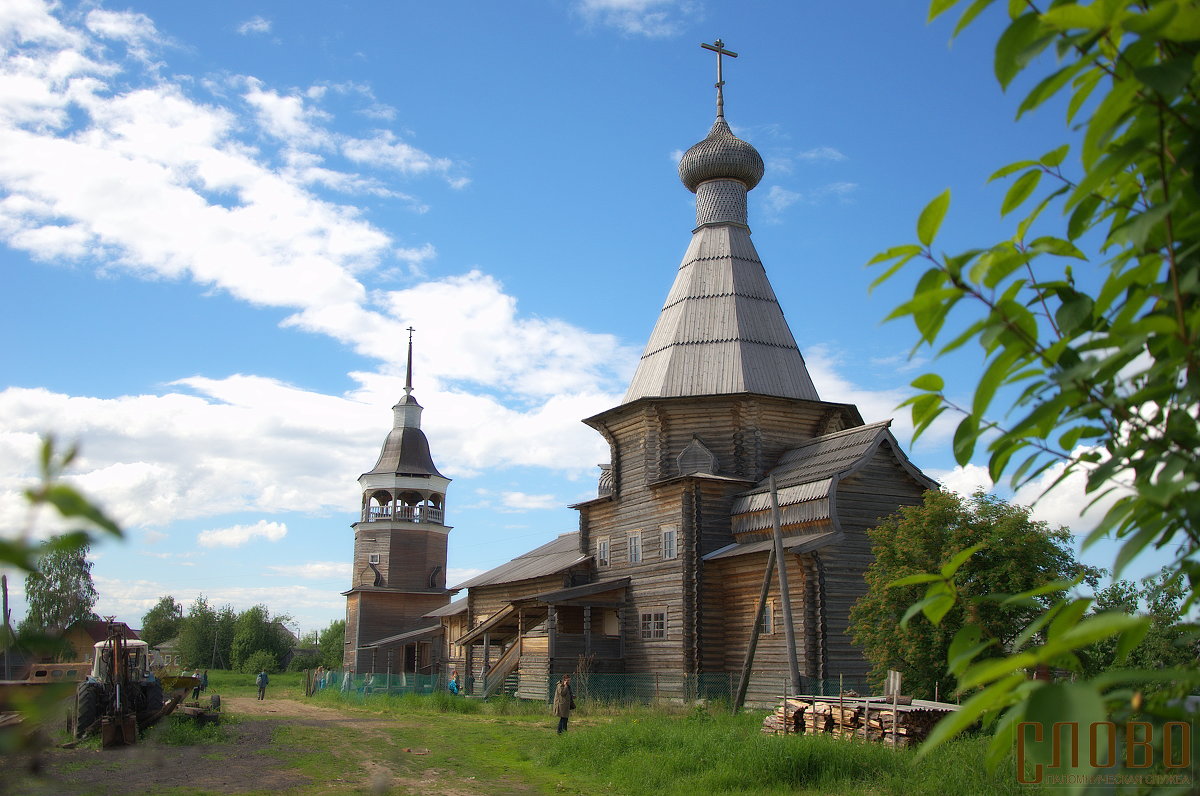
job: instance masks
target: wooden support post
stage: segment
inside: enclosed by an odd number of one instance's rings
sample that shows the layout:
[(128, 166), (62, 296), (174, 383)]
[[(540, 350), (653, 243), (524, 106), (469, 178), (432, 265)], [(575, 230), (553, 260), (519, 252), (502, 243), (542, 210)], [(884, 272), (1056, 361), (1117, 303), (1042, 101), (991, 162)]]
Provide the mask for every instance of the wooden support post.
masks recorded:
[(484, 651), (482, 670), (483, 692), (485, 695), (487, 693), (490, 665), (490, 631), (485, 631), (483, 635)]
[(584, 653), (585, 657), (591, 655), (591, 605), (584, 606), (583, 622), (584, 628)]
[(769, 551), (756, 612), (740, 678), (732, 711), (736, 714), (744, 704), (759, 635), (776, 557), (776, 552), (774, 547)]
[(798, 668), (795, 633), (787, 577), (787, 568), (784, 553), (777, 492), (773, 473), (769, 478), (769, 488), (775, 555), (779, 578), (780, 596), (787, 647), (790, 682), (793, 692), (798, 694), (801, 690)]

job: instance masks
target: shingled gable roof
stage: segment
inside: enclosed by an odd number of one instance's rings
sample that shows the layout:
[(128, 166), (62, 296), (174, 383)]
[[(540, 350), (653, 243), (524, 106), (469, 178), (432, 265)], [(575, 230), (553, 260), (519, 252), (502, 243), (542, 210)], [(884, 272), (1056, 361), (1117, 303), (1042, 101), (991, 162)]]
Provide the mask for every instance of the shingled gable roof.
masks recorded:
[(645, 398), (750, 393), (808, 400), (820, 400), (746, 227), (731, 225), (704, 226), (696, 230), (622, 404)]
[(578, 531), (561, 535), (555, 539), (504, 564), (459, 584), (456, 589), (468, 588), (506, 583), (557, 574), (592, 557), (579, 554), (579, 536)]
[[(889, 420), (849, 429), (815, 438), (785, 453), (771, 473), (775, 478), (782, 525), (788, 526), (828, 520), (830, 530), (839, 530), (832, 506), (832, 497), (838, 481), (852, 474), (867, 463), (881, 445), (887, 444), (898, 463), (913, 479), (927, 488), (937, 488), (937, 484), (926, 476), (910, 462), (891, 433)], [(734, 533), (763, 530), (771, 527), (769, 481), (765, 479), (753, 488), (737, 496), (732, 507)]]

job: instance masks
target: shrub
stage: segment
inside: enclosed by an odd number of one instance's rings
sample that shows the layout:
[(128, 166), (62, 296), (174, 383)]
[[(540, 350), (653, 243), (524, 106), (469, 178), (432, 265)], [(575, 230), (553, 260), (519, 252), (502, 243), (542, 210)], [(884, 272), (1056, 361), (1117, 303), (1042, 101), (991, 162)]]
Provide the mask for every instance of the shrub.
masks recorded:
[(273, 653), (263, 650), (259, 650), (249, 655), (243, 662), (239, 670), (246, 673), (253, 673), (265, 671), (271, 674), (278, 672), (279, 668), (277, 659)]

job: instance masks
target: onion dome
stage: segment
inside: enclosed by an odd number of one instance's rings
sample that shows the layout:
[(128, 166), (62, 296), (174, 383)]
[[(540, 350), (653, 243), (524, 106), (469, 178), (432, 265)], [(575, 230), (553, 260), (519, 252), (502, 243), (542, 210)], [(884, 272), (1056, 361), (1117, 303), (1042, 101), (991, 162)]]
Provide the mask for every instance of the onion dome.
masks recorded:
[(718, 116), (707, 137), (694, 145), (683, 155), (678, 167), (681, 180), (688, 190), (695, 193), (699, 185), (705, 181), (717, 179), (733, 179), (742, 182), (748, 190), (754, 188), (762, 179), (765, 169), (761, 156), (751, 144), (736, 137), (730, 129), (723, 116)]

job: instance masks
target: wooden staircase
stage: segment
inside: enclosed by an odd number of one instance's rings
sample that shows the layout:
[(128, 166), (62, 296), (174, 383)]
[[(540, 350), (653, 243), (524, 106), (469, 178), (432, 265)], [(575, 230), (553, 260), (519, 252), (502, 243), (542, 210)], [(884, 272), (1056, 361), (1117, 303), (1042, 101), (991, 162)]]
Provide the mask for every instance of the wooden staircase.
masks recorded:
[(480, 696), (486, 699), (498, 691), (515, 671), (520, 661), (521, 645), (519, 641), (511, 646), (491, 668), (486, 676)]

